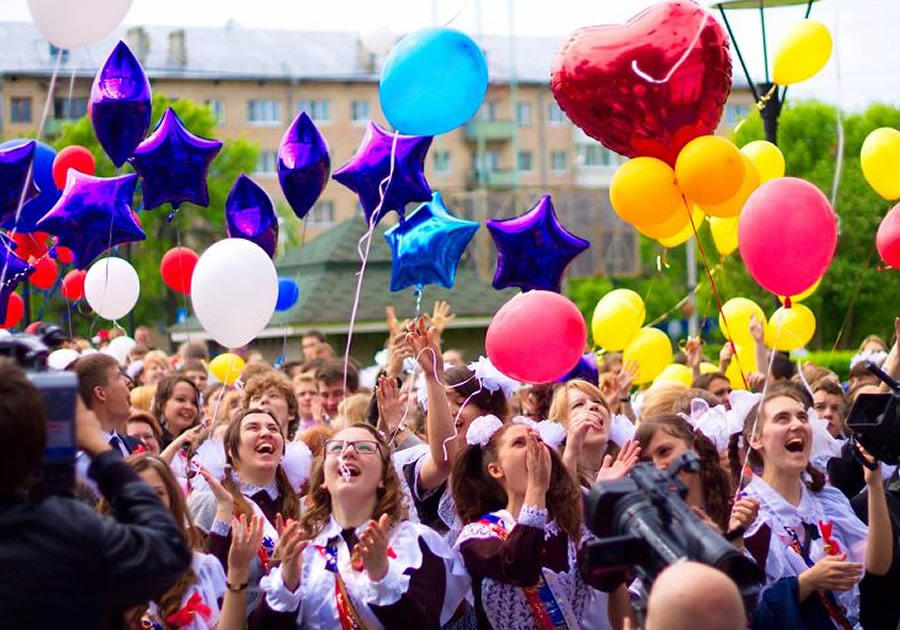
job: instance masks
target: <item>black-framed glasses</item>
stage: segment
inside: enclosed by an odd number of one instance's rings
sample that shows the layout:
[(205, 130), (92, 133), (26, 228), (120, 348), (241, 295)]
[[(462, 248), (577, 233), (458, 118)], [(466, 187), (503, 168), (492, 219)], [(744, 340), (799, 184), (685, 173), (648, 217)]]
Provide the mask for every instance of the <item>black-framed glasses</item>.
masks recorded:
[(374, 455), (380, 453), (380, 448), (377, 442), (373, 440), (326, 440), (324, 444), (324, 451), (326, 455), (338, 455), (344, 452), (345, 449), (351, 447), (360, 455)]

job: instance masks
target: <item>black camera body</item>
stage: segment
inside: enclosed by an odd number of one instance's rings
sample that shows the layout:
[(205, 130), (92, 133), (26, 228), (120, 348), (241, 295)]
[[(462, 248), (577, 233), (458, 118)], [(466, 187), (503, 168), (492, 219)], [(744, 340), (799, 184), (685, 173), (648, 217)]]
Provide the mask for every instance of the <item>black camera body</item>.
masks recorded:
[(583, 568), (597, 577), (618, 573), (627, 568), (633, 568), (647, 590), (663, 569), (669, 565), (684, 560), (700, 562), (722, 570), (734, 580), (746, 602), (754, 605), (764, 576), (759, 567), (724, 538), (713, 531), (694, 513), (684, 500), (688, 488), (675, 477), (680, 471), (699, 472), (699, 460), (694, 453), (686, 453), (679, 458), (668, 472), (659, 470), (651, 463), (640, 463), (633, 468), (628, 478), (600, 483), (594, 486), (587, 501), (586, 525), (600, 540), (589, 542)]
[[(859, 394), (847, 418), (847, 425), (851, 432), (851, 444), (859, 443), (877, 460), (893, 466), (900, 464), (900, 384), (869, 360), (865, 367), (891, 388), (892, 393)], [(874, 470), (875, 463), (869, 464), (854, 447), (853, 452), (862, 464)]]
[(13, 360), (26, 371), (29, 378), (40, 391), (45, 406), (47, 425), (47, 444), (38, 478), (31, 491), (32, 498), (39, 499), (49, 495), (70, 495), (75, 485), (75, 458), (77, 451), (75, 428), (75, 414), (78, 392), (77, 376), (71, 372), (46, 372), (46, 360), (52, 346), (57, 346), (65, 339), (59, 327), (44, 325), (39, 330), (40, 336), (22, 334), (0, 339), (0, 355)]

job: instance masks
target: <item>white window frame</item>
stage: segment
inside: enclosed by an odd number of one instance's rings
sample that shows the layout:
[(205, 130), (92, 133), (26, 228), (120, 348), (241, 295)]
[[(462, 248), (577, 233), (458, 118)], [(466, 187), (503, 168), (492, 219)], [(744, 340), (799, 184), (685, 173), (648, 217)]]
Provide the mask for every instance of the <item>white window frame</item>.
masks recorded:
[[(217, 121), (217, 125), (221, 126), (225, 124), (226, 118), (226, 111), (224, 99), (218, 98), (210, 98), (205, 101), (206, 106), (211, 110)], [(218, 103), (218, 107), (214, 107), (214, 103)]]
[[(277, 164), (278, 162), (277, 151), (267, 150), (261, 150), (257, 161), (255, 175), (259, 177), (274, 177), (277, 173)], [(263, 162), (268, 162), (268, 160), (264, 160), (264, 156), (269, 155), (271, 156), (271, 170), (260, 170), (260, 166), (264, 166)]]
[(532, 107), (530, 102), (526, 101), (520, 101), (516, 103), (516, 123), (518, 127), (531, 127), (533, 118), (532, 115)]
[[(517, 171), (521, 173), (529, 173), (534, 171), (534, 155), (532, 151), (528, 150), (521, 150), (517, 152), (516, 163)], [(527, 168), (522, 167), (522, 158), (527, 156)]]
[[(281, 103), (279, 99), (248, 99), (248, 124), (255, 126), (276, 126), (281, 124)], [(254, 103), (261, 104), (265, 103), (268, 104), (267, 109), (274, 104), (274, 109), (275, 119), (253, 120), (254, 108)], [(257, 110), (262, 105), (256, 105)]]
[[(434, 152), (434, 158), (433, 165), (435, 174), (446, 175), (452, 173), (452, 156), (450, 151), (446, 150), (439, 150)], [(440, 160), (439, 157), (447, 158), (444, 161)], [(442, 165), (445, 168), (441, 168)]]
[[(561, 108), (556, 102), (550, 102), (548, 105), (548, 112), (547, 114), (548, 124), (552, 126), (564, 126), (567, 121), (566, 115)], [(555, 112), (559, 112), (559, 115), (558, 119), (554, 119)]]
[[(307, 216), (307, 223), (308, 227), (329, 227), (335, 224), (335, 215), (334, 202), (330, 200), (320, 200), (314, 204)], [(330, 218), (324, 220), (316, 214), (320, 214), (326, 209)]]
[[(369, 99), (353, 99), (351, 102), (351, 121), (356, 125), (362, 126), (367, 124), (371, 119), (371, 105)], [(364, 103), (365, 107), (365, 117), (358, 117), (357, 106)]]
[[(568, 153), (563, 150), (553, 150), (550, 154), (551, 171), (555, 173), (566, 173), (568, 170)], [(562, 160), (563, 164), (562, 168), (558, 168), (554, 163), (554, 158), (559, 157), (557, 156), (562, 156)]]
[[(331, 121), (331, 104), (329, 99), (301, 99), (297, 101), (297, 112), (305, 111), (312, 121), (319, 125), (328, 125)], [(321, 115), (323, 112), (319, 109), (324, 109), (325, 116), (324, 119)]]

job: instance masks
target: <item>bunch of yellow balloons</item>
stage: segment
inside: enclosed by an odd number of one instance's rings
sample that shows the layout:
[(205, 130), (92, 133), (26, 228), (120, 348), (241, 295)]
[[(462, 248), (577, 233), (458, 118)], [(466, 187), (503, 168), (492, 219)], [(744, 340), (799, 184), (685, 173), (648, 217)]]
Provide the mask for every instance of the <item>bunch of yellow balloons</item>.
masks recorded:
[(900, 199), (900, 131), (893, 128), (880, 128), (871, 132), (865, 140), (861, 149), (861, 165), (864, 176), (869, 184), (880, 196), (889, 201)]

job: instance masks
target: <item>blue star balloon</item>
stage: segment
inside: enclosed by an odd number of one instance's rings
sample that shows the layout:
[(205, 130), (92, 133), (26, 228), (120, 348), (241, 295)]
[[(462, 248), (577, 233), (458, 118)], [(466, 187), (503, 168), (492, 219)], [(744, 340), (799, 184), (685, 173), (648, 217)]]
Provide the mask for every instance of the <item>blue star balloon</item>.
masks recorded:
[(199, 137), (187, 130), (175, 112), (169, 107), (152, 134), (138, 146), (133, 155), (128, 159), (142, 179), (144, 209), (152, 209), (169, 202), (177, 209), (181, 203), (188, 202), (205, 207), (210, 203), (206, 179), (210, 164), (222, 147), (222, 142)]
[(330, 174), (331, 164), (326, 142), (313, 122), (305, 112), (301, 112), (286, 131), (279, 146), (277, 170), (280, 186), (287, 200), (297, 217), (302, 219), (313, 206), (326, 186)]
[(32, 164), (32, 175), (35, 183), (40, 191), (38, 195), (23, 205), (17, 221), (14, 217), (6, 220), (0, 227), (7, 229), (14, 229), (19, 233), (32, 233), (36, 231), (35, 225), (37, 221), (45, 215), (60, 197), (60, 191), (56, 186), (52, 173), (53, 163), (57, 155), (57, 151), (41, 141), (24, 139), (14, 139), (0, 144), (0, 149), (18, 147), (32, 142), (35, 146)]
[(265, 191), (245, 174), (241, 174), (236, 181), (227, 199), (225, 206), (226, 229), (229, 237), (244, 238), (259, 245), (270, 257), (274, 258), (278, 241), (278, 219), (271, 199)]
[(20, 202), (24, 205), (39, 195), (39, 191), (35, 185), (31, 172), (36, 144), (33, 140), (20, 145), (0, 150), (0, 224), (14, 224)]
[(589, 241), (580, 238), (567, 231), (558, 220), (549, 195), (545, 195), (532, 209), (518, 217), (502, 220), (490, 220), (486, 223), (498, 251), (497, 269), (492, 285), (498, 290), (513, 286), (519, 287), (523, 290), (539, 289), (560, 292), (563, 273), (571, 261), (590, 246)]
[(145, 239), (145, 234), (138, 223), (131, 206), (137, 181), (137, 175), (129, 174), (111, 178), (98, 178), (70, 169), (62, 196), (50, 211), (36, 224), (39, 230), (58, 237), (57, 245), (68, 247), (73, 253), (73, 263), (77, 269), (84, 269), (98, 256), (115, 245)]
[(431, 201), (421, 205), (407, 217), (402, 217), (398, 224), (388, 229), (384, 235), (392, 250), (392, 270), (390, 290), (396, 292), (410, 286), (421, 288), (427, 284), (436, 284), (449, 289), (454, 285), (456, 269), (463, 253), (479, 227), (477, 222), (459, 219), (451, 215), (445, 205), (439, 192), (434, 192)]
[(117, 168), (121, 167), (144, 138), (151, 121), (151, 93), (149, 81), (139, 62), (124, 42), (119, 41), (96, 75), (90, 93), (90, 116), (97, 139)]
[(35, 268), (15, 255), (14, 250), (16, 246), (13, 242), (0, 234), (0, 326), (6, 320), (7, 310), (10, 294), (14, 292), (18, 284), (24, 280), (34, 272)]
[[(368, 224), (373, 224), (373, 214), (375, 225), (388, 211), (395, 210), (403, 217), (405, 205), (410, 202), (431, 200), (431, 190), (424, 176), (424, 161), (432, 140), (431, 136), (411, 136), (399, 135), (396, 139), (396, 149), (392, 164), (392, 152), (395, 136), (373, 122), (369, 122), (362, 143), (351, 160), (333, 173), (333, 178), (357, 193)], [(380, 189), (381, 183), (391, 175), (386, 187), (382, 203)]]

